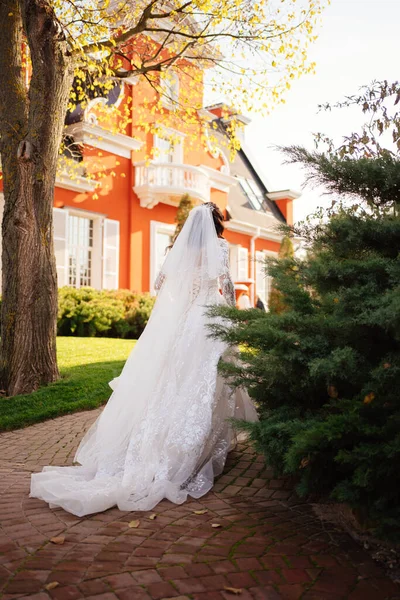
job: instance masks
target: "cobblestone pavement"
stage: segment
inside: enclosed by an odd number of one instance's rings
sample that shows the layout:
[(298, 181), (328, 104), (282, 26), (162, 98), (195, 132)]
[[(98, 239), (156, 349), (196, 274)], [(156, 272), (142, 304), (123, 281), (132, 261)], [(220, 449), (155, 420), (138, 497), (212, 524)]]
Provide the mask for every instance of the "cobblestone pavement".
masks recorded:
[[(0, 599), (29, 598), (33, 600), (159, 600), (163, 599), (186, 600), (299, 600), (379, 600), (400, 598), (400, 587), (390, 581), (368, 555), (347, 536), (333, 526), (321, 523), (313, 514), (311, 507), (296, 498), (285, 481), (274, 479), (261, 458), (246, 444), (239, 445), (229, 458), (224, 475), (217, 482), (213, 491), (199, 501), (191, 501), (178, 507), (164, 500), (152, 513), (127, 513), (114, 509), (86, 518), (77, 518), (60, 509), (50, 510), (45, 503), (28, 497), (30, 473), (47, 464), (71, 464), (78, 441), (100, 411), (91, 411), (63, 417), (0, 436)], [(65, 543), (55, 544), (49, 539), (65, 535)], [(138, 528), (128, 527), (131, 520), (140, 520)]]

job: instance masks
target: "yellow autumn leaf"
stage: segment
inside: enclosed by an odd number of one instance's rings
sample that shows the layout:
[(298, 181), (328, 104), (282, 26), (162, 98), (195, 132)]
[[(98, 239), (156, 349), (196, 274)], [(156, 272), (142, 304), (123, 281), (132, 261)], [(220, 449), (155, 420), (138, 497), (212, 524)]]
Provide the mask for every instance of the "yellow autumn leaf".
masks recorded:
[(55, 581), (53, 581), (48, 584), (44, 586), (44, 589), (48, 591), (54, 589), (59, 586), (59, 582)]
[(368, 394), (364, 397), (364, 404), (370, 404), (375, 398), (375, 394), (372, 392)]
[(140, 524), (140, 521), (138, 520), (132, 520), (134, 521), (129, 522), (129, 528), (138, 528)]
[(60, 545), (64, 544), (65, 540), (65, 536), (58, 536), (50, 539), (50, 542), (54, 544)]
[(198, 510), (193, 512), (193, 514), (200, 515), (202, 515), (208, 513), (208, 510), (206, 509), (201, 509), (203, 510)]
[(213, 528), (218, 528), (222, 527), (222, 525), (218, 523), (212, 523), (211, 526)]
[(149, 518), (151, 520), (155, 520), (157, 517), (157, 515), (158, 514), (154, 513), (150, 515)]
[(329, 385), (327, 388), (327, 390), (329, 397), (333, 398), (337, 398), (338, 396), (338, 392), (337, 388), (333, 385)]
[(225, 591), (232, 594), (237, 595), (241, 594), (243, 590), (241, 589), (243, 588), (238, 588), (226, 586), (224, 586), (224, 591)]

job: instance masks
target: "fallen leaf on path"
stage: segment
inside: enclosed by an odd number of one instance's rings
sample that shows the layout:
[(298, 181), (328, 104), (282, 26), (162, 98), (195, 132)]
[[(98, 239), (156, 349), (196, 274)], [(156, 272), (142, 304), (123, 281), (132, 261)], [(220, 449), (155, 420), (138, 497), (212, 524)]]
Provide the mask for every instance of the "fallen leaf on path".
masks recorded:
[(57, 544), (59, 545), (64, 544), (65, 540), (65, 536), (58, 536), (50, 539), (50, 542), (54, 543), (52, 544)]
[(140, 521), (139, 520), (135, 520), (130, 522), (129, 523), (129, 528), (138, 528), (140, 524)]
[(59, 586), (59, 582), (55, 581), (53, 581), (46, 585), (45, 586), (45, 590), (49, 591)]
[(203, 510), (198, 510), (193, 512), (193, 514), (200, 515), (206, 514), (209, 511), (206, 509), (201, 509)]
[(224, 590), (229, 593), (237, 595), (241, 594), (243, 590), (240, 588), (236, 588), (232, 587), (224, 586)]
[(213, 523), (212, 522), (211, 527), (215, 528), (219, 528), (223, 526), (222, 525), (218, 523)]
[(154, 513), (150, 515), (149, 518), (151, 520), (155, 520), (157, 517), (157, 515), (158, 514)]

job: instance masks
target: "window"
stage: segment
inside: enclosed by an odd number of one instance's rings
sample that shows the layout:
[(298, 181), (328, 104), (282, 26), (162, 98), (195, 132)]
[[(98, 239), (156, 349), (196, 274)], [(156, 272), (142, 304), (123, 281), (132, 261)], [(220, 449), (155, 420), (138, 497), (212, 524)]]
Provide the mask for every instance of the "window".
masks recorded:
[(155, 155), (155, 161), (159, 163), (173, 163), (175, 155), (175, 148), (174, 143), (170, 139), (162, 137), (156, 136), (156, 142), (155, 146), (156, 150)]
[(236, 245), (229, 244), (229, 263), (230, 271), (233, 281), (237, 281), (238, 275), (238, 246)]
[(67, 285), (79, 288), (84, 286), (88, 286), (98, 289), (118, 289), (119, 281), (119, 267), (120, 225), (119, 221), (108, 219), (102, 214), (66, 207), (64, 208), (53, 208), (54, 242), (58, 282), (59, 287)]
[(172, 242), (172, 235), (169, 234), (162, 231), (158, 231), (156, 235), (156, 254), (155, 258), (156, 262), (156, 270), (157, 274), (159, 273), (166, 257), (167, 250)]
[(248, 260), (248, 252), (247, 248), (240, 247), (239, 249), (238, 258), (238, 279), (239, 281), (243, 281), (247, 280), (249, 276), (248, 267), (249, 267)]
[(266, 310), (268, 310), (269, 296), (270, 294), (272, 278), (267, 274), (266, 269), (265, 260), (269, 253), (261, 251), (256, 251), (256, 293), (260, 298), (264, 304)]
[(68, 222), (68, 285), (78, 288), (92, 285), (92, 263), (93, 241), (93, 219), (73, 215), (69, 215)]
[(264, 197), (262, 191), (254, 181), (237, 175), (237, 178), (243, 191), (250, 203), (254, 210), (264, 210)]
[(162, 102), (165, 108), (172, 110), (177, 107), (179, 100), (179, 76), (173, 72), (169, 71), (161, 74), (160, 85), (162, 100)]
[(102, 289), (118, 289), (119, 285), (119, 257), (120, 235), (120, 221), (109, 219), (104, 219), (103, 224), (103, 258), (102, 262), (103, 266), (102, 281)]
[(153, 221), (151, 223), (151, 244), (150, 277), (150, 288), (153, 294), (154, 292), (154, 284), (165, 260), (168, 246), (171, 244), (173, 236), (175, 232), (175, 226), (170, 224)]
[(248, 249), (237, 245), (230, 245), (230, 269), (233, 280), (238, 282), (248, 280), (249, 274)]
[(171, 133), (167, 132), (161, 132), (154, 136), (154, 161), (158, 163), (183, 163), (183, 137), (177, 132), (171, 131)]

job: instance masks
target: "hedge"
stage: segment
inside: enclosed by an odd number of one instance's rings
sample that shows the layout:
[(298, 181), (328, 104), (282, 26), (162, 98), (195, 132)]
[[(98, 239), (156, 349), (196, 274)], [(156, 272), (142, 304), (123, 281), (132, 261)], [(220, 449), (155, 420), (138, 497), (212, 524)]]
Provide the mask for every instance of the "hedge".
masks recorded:
[(77, 289), (70, 287), (59, 288), (59, 300), (57, 334), (61, 336), (100, 337), (112, 337), (137, 339), (143, 331), (149, 319), (155, 300), (149, 293), (139, 293), (128, 290), (98, 290), (88, 287)]

